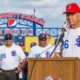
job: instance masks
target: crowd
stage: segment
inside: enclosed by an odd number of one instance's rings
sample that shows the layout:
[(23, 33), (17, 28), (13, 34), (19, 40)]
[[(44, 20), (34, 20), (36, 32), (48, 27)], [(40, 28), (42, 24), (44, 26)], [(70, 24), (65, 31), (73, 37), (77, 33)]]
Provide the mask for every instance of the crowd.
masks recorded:
[(75, 3), (71, 3), (66, 6), (66, 10), (63, 14), (67, 15), (66, 16), (66, 20), (69, 24), (69, 30), (67, 30), (65, 31), (63, 37), (62, 34), (58, 40), (57, 39), (58, 44), (52, 45), (50, 43), (51, 36), (49, 34), (41, 33), (38, 37), (38, 43), (32, 43), (30, 47), (31, 47), (30, 52), (26, 52), (25, 48), (25, 44), (23, 43), (18, 44), (20, 45), (16, 45), (13, 41), (13, 36), (10, 34), (6, 34), (4, 37), (5, 44), (1, 46), (0, 47), (0, 80), (27, 80), (28, 78), (28, 58), (41, 58), (58, 57), (76, 57), (80, 58), (80, 10), (79, 6)]

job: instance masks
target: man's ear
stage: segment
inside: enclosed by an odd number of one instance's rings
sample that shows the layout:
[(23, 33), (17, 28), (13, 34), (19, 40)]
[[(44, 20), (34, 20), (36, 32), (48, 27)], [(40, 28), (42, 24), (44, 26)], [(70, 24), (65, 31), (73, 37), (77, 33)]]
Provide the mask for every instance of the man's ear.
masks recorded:
[(79, 22), (80, 20), (80, 15), (79, 17)]
[(79, 17), (78, 15), (80, 21), (80, 13), (78, 13)]
[(80, 17), (79, 15), (79, 19), (80, 21)]

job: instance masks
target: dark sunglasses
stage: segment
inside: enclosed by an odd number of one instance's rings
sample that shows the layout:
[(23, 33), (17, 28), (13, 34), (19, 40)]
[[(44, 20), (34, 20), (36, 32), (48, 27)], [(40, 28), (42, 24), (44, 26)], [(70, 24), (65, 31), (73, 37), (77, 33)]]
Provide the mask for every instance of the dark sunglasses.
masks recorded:
[(46, 41), (46, 39), (38, 39), (41, 41)]
[(4, 40), (12, 40), (12, 38), (7, 38)]

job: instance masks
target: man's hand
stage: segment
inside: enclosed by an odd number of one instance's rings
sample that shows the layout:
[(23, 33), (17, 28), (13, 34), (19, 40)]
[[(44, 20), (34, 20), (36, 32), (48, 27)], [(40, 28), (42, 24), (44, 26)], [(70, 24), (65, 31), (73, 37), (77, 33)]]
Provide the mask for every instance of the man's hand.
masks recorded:
[(61, 53), (56, 52), (55, 54), (54, 52), (54, 57), (59, 57), (60, 59), (61, 55), (60, 56)]
[(20, 73), (21, 69), (19, 68), (17, 68), (15, 72), (17, 75)]

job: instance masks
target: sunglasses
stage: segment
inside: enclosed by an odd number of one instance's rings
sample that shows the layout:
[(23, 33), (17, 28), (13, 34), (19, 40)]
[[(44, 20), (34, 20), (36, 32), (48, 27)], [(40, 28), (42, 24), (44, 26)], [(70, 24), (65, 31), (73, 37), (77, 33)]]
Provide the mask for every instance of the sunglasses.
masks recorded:
[(46, 39), (38, 39), (41, 41), (46, 41)]
[(7, 38), (4, 40), (12, 40), (12, 38)]

